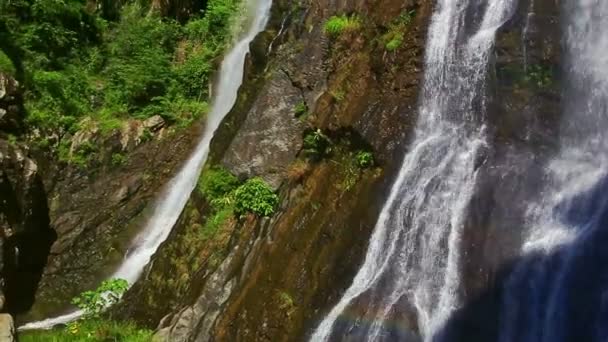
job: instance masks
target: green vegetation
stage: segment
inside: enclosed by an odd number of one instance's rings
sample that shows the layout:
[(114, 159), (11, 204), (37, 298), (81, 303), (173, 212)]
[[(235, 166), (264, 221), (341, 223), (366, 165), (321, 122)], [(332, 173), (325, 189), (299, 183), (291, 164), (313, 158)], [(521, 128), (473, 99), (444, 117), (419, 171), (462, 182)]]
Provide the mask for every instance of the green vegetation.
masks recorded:
[(279, 291), (278, 294), (279, 301), (280, 303), (279, 308), (282, 310), (286, 311), (288, 315), (291, 315), (296, 308), (295, 302), (292, 296), (288, 293), (284, 291)]
[(381, 37), (381, 41), (382, 41), (387, 51), (392, 52), (398, 50), (403, 44), (407, 30), (413, 21), (416, 13), (415, 10), (410, 10), (402, 14), (389, 25), (388, 32)]
[(313, 159), (318, 159), (322, 158), (331, 152), (331, 142), (329, 138), (319, 129), (305, 133), (303, 140), (303, 151), (306, 156)]
[(211, 204), (219, 204), (227, 202), (227, 197), (232, 197), (232, 193), (240, 184), (238, 178), (230, 173), (229, 171), (221, 167), (214, 167), (204, 171), (198, 183), (198, 190), (207, 200)]
[(105, 280), (96, 290), (83, 292), (71, 302), (85, 312), (81, 320), (69, 323), (66, 327), (42, 331), (29, 331), (20, 333), (19, 338), (20, 342), (82, 342), (105, 341), (138, 342), (146, 342), (152, 339), (152, 331), (139, 328), (130, 322), (117, 322), (103, 319), (99, 316), (106, 308), (118, 302), (128, 288), (128, 281), (121, 279)]
[(534, 85), (539, 88), (546, 88), (552, 85), (553, 81), (553, 77), (552, 70), (548, 67), (541, 65), (537, 64), (529, 66), (527, 73), (525, 77), (525, 81)]
[(8, 134), (7, 141), (8, 139), (9, 144), (15, 146), (17, 143), (17, 138), (16, 136), (12, 134)]
[(277, 205), (278, 205), (279, 199), (270, 186), (260, 178), (255, 177), (248, 180), (235, 191), (235, 212), (240, 215), (250, 212), (262, 217), (267, 217), (273, 214)]
[(145, 118), (159, 114), (171, 124), (187, 125), (207, 112), (208, 86), (220, 56), (230, 40), (230, 31), (235, 15), (240, 9), (240, 0), (209, 0), (206, 11), (196, 14), (182, 25), (172, 19), (160, 17), (140, 5), (146, 2), (132, 1), (116, 6), (118, 11), (116, 16), (106, 16), (104, 6), (92, 9), (85, 0), (14, 0), (0, 2), (0, 71), (12, 72), (25, 86), (25, 106), (28, 114), (27, 123), (44, 131), (71, 132), (78, 130), (78, 123), (85, 117), (97, 122), (103, 132), (108, 132), (120, 127), (121, 122), (129, 118)]
[(278, 197), (264, 181), (259, 178), (253, 178), (248, 180), (243, 184), (232, 174), (224, 168), (215, 166), (204, 170), (198, 182), (197, 188), (200, 194), (203, 195), (211, 207), (211, 211), (200, 231), (203, 239), (208, 239), (213, 238), (223, 225), (236, 214), (241, 215), (250, 212), (260, 216), (270, 216), (274, 213), (274, 209), (278, 203)]
[(76, 305), (79, 309), (83, 310), (86, 318), (98, 318), (101, 313), (108, 307), (118, 302), (129, 286), (128, 282), (123, 279), (111, 279), (102, 282), (100, 286), (97, 289), (83, 292), (79, 296), (72, 299), (72, 304)]
[(359, 30), (361, 27), (361, 19), (355, 14), (349, 16), (345, 15), (333, 16), (328, 19), (324, 25), (324, 29), (325, 33), (334, 38), (339, 36), (347, 32), (353, 32)]
[(66, 140), (62, 140), (58, 147), (59, 159), (65, 162), (81, 167), (86, 167), (89, 163), (92, 157), (97, 151), (97, 146), (90, 142), (84, 142), (76, 147), (70, 153), (71, 145), (70, 141)]
[(309, 110), (307, 105), (305, 101), (301, 101), (297, 103), (294, 109), (296, 119), (297, 118), (303, 119), (309, 114), (308, 111)]
[(117, 167), (125, 164), (127, 160), (127, 158), (124, 154), (120, 153), (113, 153), (111, 157), (111, 161), (112, 165)]
[(372, 153), (368, 151), (359, 151), (355, 156), (357, 163), (360, 168), (367, 168), (371, 167), (374, 163), (374, 159)]
[(346, 97), (346, 93), (344, 90), (340, 89), (336, 90), (330, 91), (330, 93), (333, 99), (338, 102), (342, 102)]
[(147, 342), (151, 341), (153, 332), (150, 330), (138, 328), (135, 324), (127, 322), (119, 322), (103, 320), (83, 320), (66, 328), (38, 331), (27, 331), (19, 334), (19, 342), (88, 342), (109, 341), (132, 342)]

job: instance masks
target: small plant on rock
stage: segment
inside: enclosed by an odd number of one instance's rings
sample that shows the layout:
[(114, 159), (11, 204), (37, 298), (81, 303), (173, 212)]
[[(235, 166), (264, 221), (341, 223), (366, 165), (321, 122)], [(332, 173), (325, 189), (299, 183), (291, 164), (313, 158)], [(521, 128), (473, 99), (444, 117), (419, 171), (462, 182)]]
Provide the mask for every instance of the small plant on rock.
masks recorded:
[(359, 30), (361, 27), (361, 22), (360, 18), (356, 15), (346, 16), (348, 15), (331, 16), (326, 22), (324, 27), (324, 31), (330, 36), (335, 38), (346, 32), (351, 32)]
[(300, 101), (295, 107), (294, 110), (296, 119), (297, 118), (303, 118), (307, 116), (308, 114), (308, 107), (304, 101)]
[(212, 204), (220, 204), (228, 200), (223, 200), (226, 197), (240, 185), (239, 179), (223, 167), (213, 167), (203, 172), (198, 184), (198, 188), (201, 194)]
[(368, 151), (359, 151), (356, 155), (355, 157), (357, 162), (357, 165), (361, 168), (367, 168), (371, 167), (374, 163), (374, 159), (372, 153)]
[(327, 136), (319, 129), (306, 133), (303, 140), (303, 151), (305, 155), (311, 158), (321, 158), (326, 155), (331, 151), (331, 142)]
[(274, 193), (271, 187), (263, 180), (260, 178), (256, 177), (248, 180), (235, 191), (235, 210), (237, 214), (242, 215), (249, 212), (257, 215), (261, 217), (270, 217), (274, 212), (279, 200), (278, 196)]
[(120, 153), (113, 153), (111, 157), (111, 162), (113, 166), (117, 167), (121, 166), (125, 164), (127, 160), (127, 158), (124, 154)]
[(123, 294), (125, 293), (129, 286), (128, 282), (123, 279), (112, 279), (101, 282), (101, 284), (97, 289), (83, 292), (78, 296), (72, 299), (72, 303), (85, 312), (85, 318), (98, 318), (101, 313), (107, 308), (116, 303), (121, 299)]

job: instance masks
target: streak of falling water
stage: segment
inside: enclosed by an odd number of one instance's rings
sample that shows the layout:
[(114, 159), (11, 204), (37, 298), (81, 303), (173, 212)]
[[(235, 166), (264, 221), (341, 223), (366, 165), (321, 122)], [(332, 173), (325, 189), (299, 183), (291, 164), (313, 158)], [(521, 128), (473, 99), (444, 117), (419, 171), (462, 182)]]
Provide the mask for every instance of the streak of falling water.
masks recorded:
[[(489, 55), (492, 49), (496, 31), (512, 14), (516, 0), (489, 0), (484, 7), (472, 0), (440, 0), (433, 16), (426, 47), (425, 78), (415, 135), (371, 237), (365, 260), (354, 280), (341, 299), (315, 330), (310, 340), (316, 342), (331, 340), (392, 341), (405, 337), (391, 330), (391, 316), (415, 309), (420, 334), (429, 341), (451, 312), (459, 306), (459, 285), (460, 242), (464, 215), (474, 188), (480, 150), (484, 148), (485, 83)], [(475, 32), (467, 32), (470, 20), (479, 23)]]
[[(117, 270), (110, 278), (122, 278), (133, 284), (140, 276), (145, 267), (162, 242), (167, 238), (188, 200), (208, 155), (210, 143), (215, 132), (224, 118), (235, 104), (239, 88), (243, 81), (245, 57), (249, 51), (249, 46), (258, 33), (264, 30), (269, 18), (272, 0), (245, 0), (245, 12), (240, 18), (246, 29), (240, 35), (232, 48), (225, 56), (221, 66), (217, 88), (211, 111), (208, 115), (206, 126), (200, 141), (192, 155), (180, 171), (169, 183), (157, 203), (153, 214), (146, 226), (133, 242), (133, 246)], [(83, 312), (79, 310), (68, 314), (24, 325), (19, 329), (48, 329), (55, 325), (72, 321), (82, 316)]]
[(530, 30), (531, 21), (532, 21), (535, 15), (534, 10), (534, 0), (530, 0), (528, 11), (526, 18), (524, 27), (522, 31), (522, 52), (524, 72), (527, 73), (528, 71), (528, 42)]
[(564, 110), (560, 136), (560, 151), (546, 167), (545, 186), (541, 199), (529, 205), (528, 230), (522, 250), (522, 259), (504, 284), (500, 322), (500, 341), (545, 342), (576, 341), (607, 341), (606, 314), (608, 307), (606, 296), (608, 292), (605, 246), (608, 238), (608, 57), (608, 0), (567, 0), (562, 2), (566, 51), (564, 72), (566, 80), (563, 98)]

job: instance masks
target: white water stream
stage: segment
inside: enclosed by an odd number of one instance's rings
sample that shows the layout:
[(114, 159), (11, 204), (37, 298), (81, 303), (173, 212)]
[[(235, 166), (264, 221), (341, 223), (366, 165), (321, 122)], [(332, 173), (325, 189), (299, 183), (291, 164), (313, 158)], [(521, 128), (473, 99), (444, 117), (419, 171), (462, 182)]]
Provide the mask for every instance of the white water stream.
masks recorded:
[[(415, 311), (419, 332), (428, 341), (459, 304), (461, 236), (464, 216), (476, 183), (476, 165), (480, 151), (486, 143), (484, 124), (485, 108), (485, 81), (489, 56), (492, 50), (496, 30), (510, 17), (515, 6), (516, 0), (487, 0), (485, 7), (472, 0), (439, 0), (428, 32), (425, 66), (425, 80), (414, 138), (373, 232), (364, 262), (354, 280), (339, 302), (329, 313), (312, 335), (310, 342), (335, 341), (391, 341), (407, 339), (400, 327), (395, 327), (395, 314)], [(473, 33), (466, 24), (473, 19), (480, 24)]]
[[(238, 19), (242, 22), (235, 26), (246, 28), (238, 33), (234, 45), (225, 56), (220, 69), (218, 82), (210, 113), (208, 115), (205, 129), (195, 151), (179, 172), (168, 184), (155, 205), (155, 211), (140, 234), (136, 237), (123, 262), (109, 279), (120, 278), (127, 280), (131, 284), (138, 280), (145, 267), (160, 245), (165, 241), (180, 215), (196, 185), (201, 170), (207, 158), (211, 141), (215, 132), (224, 118), (236, 103), (238, 92), (243, 80), (245, 58), (249, 51), (249, 45), (258, 34), (263, 31), (269, 19), (272, 0), (244, 0), (244, 14)], [(19, 330), (34, 329), (49, 329), (56, 325), (72, 321), (82, 316), (83, 312), (79, 310), (64, 315), (26, 324)]]

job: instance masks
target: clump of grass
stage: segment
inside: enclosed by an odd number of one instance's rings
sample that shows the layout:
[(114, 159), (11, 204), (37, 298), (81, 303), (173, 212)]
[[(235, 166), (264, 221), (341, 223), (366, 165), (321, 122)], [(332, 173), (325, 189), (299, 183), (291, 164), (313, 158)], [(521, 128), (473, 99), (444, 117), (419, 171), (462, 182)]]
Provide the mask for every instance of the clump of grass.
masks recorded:
[(337, 37), (346, 32), (353, 32), (359, 30), (361, 27), (361, 20), (358, 15), (354, 14), (349, 16), (345, 15), (331, 16), (326, 22), (324, 28), (325, 33), (332, 37)]

